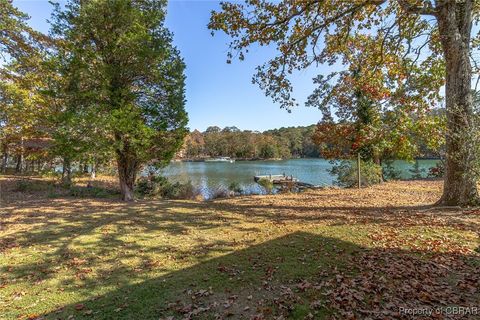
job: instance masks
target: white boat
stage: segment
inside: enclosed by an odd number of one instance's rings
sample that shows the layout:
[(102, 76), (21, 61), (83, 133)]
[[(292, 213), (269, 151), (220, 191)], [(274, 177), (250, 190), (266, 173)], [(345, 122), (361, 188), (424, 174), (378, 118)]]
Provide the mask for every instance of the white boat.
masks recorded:
[(229, 158), (231, 157), (220, 157), (216, 158), (206, 159), (205, 162), (225, 162), (234, 163), (235, 161), (236, 160)]

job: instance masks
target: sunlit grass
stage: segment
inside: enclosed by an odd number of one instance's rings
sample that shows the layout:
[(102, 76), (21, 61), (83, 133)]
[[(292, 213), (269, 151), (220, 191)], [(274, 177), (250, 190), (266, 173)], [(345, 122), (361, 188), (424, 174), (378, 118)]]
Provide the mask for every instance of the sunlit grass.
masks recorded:
[[(318, 318), (334, 313), (324, 295), (309, 286), (304, 289), (302, 283), (317, 283), (337, 276), (355, 276), (364, 266), (354, 264), (367, 250), (402, 250), (417, 255), (423, 251), (438, 254), (453, 254), (474, 257), (478, 242), (478, 215), (455, 212), (445, 213), (417, 208), (432, 203), (439, 189), (433, 182), (416, 185), (418, 197), (401, 191), (410, 189), (405, 182), (361, 190), (326, 190), (294, 195), (244, 197), (211, 202), (179, 201), (141, 201), (131, 204), (110, 200), (61, 198), (57, 199), (29, 199), (22, 202), (7, 202), (2, 209), (0, 236), (0, 319), (32, 318), (42, 315), (47, 318), (128, 319), (158, 319), (170, 315), (181, 319), (185, 314), (180, 307), (192, 306), (200, 311), (193, 318), (214, 318), (215, 314), (241, 319), (261, 314), (267, 319), (286, 312), (292, 318), (301, 319), (310, 314)], [(291, 289), (295, 297), (287, 309), (282, 299)]]

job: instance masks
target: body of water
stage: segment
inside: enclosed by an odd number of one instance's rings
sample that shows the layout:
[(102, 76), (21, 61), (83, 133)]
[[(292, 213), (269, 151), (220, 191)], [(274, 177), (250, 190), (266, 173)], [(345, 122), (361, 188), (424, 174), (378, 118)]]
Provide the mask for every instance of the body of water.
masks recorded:
[[(238, 161), (233, 163), (221, 162), (176, 162), (172, 163), (162, 170), (162, 174), (174, 181), (185, 182), (191, 181), (193, 185), (199, 188), (204, 196), (208, 198), (213, 191), (219, 188), (227, 188), (233, 182), (239, 183), (246, 193), (262, 193), (263, 189), (252, 180), (255, 175), (281, 174), (292, 175), (301, 181), (317, 185), (330, 186), (335, 184), (335, 177), (329, 174), (329, 170), (333, 166), (328, 160), (320, 159), (289, 159), (291, 160), (271, 161)], [(414, 163), (403, 161), (394, 161), (394, 167), (401, 172), (401, 177), (407, 179), (412, 176), (409, 170), (413, 168)], [(424, 169), (423, 175), (426, 176), (428, 172), (428, 168), (435, 166), (438, 160), (419, 160), (420, 169)]]

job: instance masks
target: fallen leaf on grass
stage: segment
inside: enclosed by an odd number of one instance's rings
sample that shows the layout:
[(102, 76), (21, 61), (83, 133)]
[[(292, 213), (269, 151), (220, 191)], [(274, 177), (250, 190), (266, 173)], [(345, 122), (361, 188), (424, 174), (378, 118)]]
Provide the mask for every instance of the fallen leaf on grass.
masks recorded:
[(75, 310), (79, 311), (84, 309), (85, 308), (84, 304), (78, 304), (76, 305), (75, 306)]

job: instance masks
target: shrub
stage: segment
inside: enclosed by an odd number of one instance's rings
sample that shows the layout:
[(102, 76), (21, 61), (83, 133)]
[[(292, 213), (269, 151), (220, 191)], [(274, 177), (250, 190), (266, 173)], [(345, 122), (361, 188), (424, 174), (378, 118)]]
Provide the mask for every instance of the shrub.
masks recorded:
[(15, 183), (13, 190), (15, 192), (32, 192), (49, 190), (52, 188), (54, 183), (51, 181), (46, 182), (46, 181), (31, 180), (29, 179), (24, 178), (19, 180)]
[(30, 188), (31, 183), (27, 180), (22, 179), (22, 180), (17, 181), (15, 186), (13, 190), (13, 191), (18, 192), (25, 192), (29, 190)]
[(383, 170), (383, 178), (386, 180), (399, 180), (401, 177), (401, 171), (396, 169), (395, 168), (393, 164), (395, 162), (392, 160), (386, 160), (388, 161), (384, 161)]
[(84, 177), (88, 177), (91, 175), (88, 173), (86, 173), (81, 170), (77, 171), (72, 171), (71, 176), (72, 179), (75, 179)]
[(61, 194), (56, 191), (58, 190), (53, 189), (51, 190), (47, 193), (47, 198), (52, 199), (56, 198), (61, 197)]
[(136, 188), (136, 192), (140, 195), (146, 197), (158, 197), (170, 199), (193, 199), (197, 198), (200, 194), (199, 190), (193, 186), (191, 182), (184, 183), (176, 182), (172, 183), (166, 178), (162, 176), (151, 176), (147, 177), (142, 177), (137, 181)]
[(159, 195), (169, 182), (165, 177), (159, 176), (150, 176), (148, 177), (142, 177), (137, 180), (136, 187), (136, 192), (143, 196), (152, 196)]
[(167, 183), (164, 187), (163, 191), (161, 194), (164, 198), (173, 199), (193, 199), (197, 198), (200, 194), (197, 188), (194, 187), (192, 183), (189, 180), (187, 183), (183, 183), (177, 182), (173, 183)]
[(270, 179), (266, 178), (261, 178), (257, 183), (264, 188), (267, 194), (271, 194), (273, 190), (274, 184), (273, 186), (273, 182)]
[(73, 197), (88, 198), (107, 198), (115, 195), (119, 193), (112, 191), (114, 190), (108, 190), (103, 188), (95, 187), (87, 187), (73, 186), (69, 188), (68, 195)]
[[(354, 187), (358, 186), (357, 167), (356, 161), (343, 160), (334, 164), (334, 165), (330, 171), (331, 174), (337, 176), (336, 184), (343, 187)], [(372, 162), (367, 162), (361, 161), (361, 170), (360, 174), (361, 178), (361, 186), (370, 186), (382, 182), (382, 167)]]
[(49, 178), (58, 179), (61, 177), (61, 173), (56, 171), (52, 169), (48, 169), (40, 172), (40, 176), (45, 178)]
[(229, 190), (235, 194), (242, 194), (243, 192), (243, 190), (241, 186), (238, 182), (232, 181), (234, 182), (231, 182), (228, 188)]
[(209, 193), (209, 199), (214, 199), (225, 198), (229, 197), (229, 191), (225, 188), (222, 186), (219, 187), (211, 189)]
[(411, 174), (411, 178), (414, 179), (422, 179), (424, 174), (426, 170), (424, 168), (420, 168), (420, 165), (418, 160), (415, 160), (415, 162), (413, 166), (409, 171)]
[(440, 161), (436, 163), (435, 167), (430, 167), (428, 173), (428, 177), (433, 178), (441, 178), (444, 176), (445, 172), (445, 165), (443, 161)]
[(13, 190), (13, 191), (20, 192), (25, 192), (30, 189), (30, 182), (27, 180), (18, 180), (16, 184), (14, 189)]

